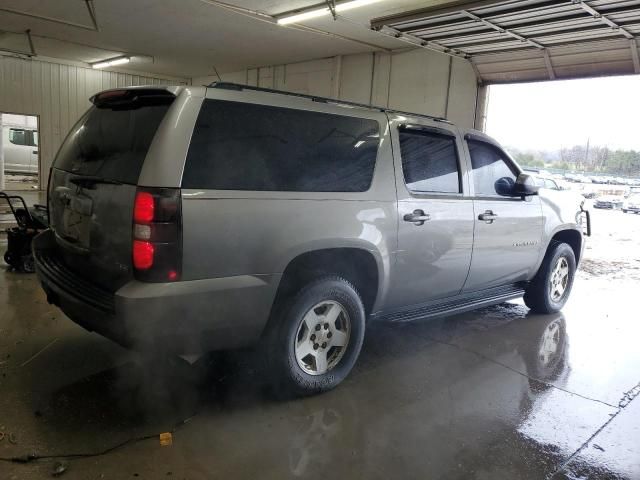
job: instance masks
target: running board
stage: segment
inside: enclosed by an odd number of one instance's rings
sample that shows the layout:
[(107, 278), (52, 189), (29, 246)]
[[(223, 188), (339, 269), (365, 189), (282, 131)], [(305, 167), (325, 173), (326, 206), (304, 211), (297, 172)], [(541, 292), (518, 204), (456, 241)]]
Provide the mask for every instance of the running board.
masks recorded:
[(461, 313), (487, 306), (498, 304), (510, 300), (522, 297), (525, 291), (526, 283), (520, 283), (513, 285), (498, 287), (460, 295), (419, 305), (388, 312), (382, 312), (372, 315), (372, 320), (378, 320), (394, 322), (403, 322), (440, 317)]

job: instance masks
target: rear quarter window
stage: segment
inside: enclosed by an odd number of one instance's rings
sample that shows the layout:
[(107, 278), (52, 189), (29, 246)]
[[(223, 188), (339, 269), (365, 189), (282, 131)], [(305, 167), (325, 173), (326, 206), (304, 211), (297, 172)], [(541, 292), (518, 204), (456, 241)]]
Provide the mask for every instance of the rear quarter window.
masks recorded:
[(456, 140), (454, 136), (440, 134), (429, 131), (408, 131), (400, 128), (399, 135), (403, 174), (407, 186), (410, 191), (416, 193), (449, 193), (456, 194), (461, 192)]
[(212, 100), (205, 100), (198, 117), (187, 157), (182, 186), (188, 188), (227, 190), (324, 192), (362, 192), (368, 190), (372, 181), (379, 143), (379, 127), (377, 121), (368, 119), (247, 103)]

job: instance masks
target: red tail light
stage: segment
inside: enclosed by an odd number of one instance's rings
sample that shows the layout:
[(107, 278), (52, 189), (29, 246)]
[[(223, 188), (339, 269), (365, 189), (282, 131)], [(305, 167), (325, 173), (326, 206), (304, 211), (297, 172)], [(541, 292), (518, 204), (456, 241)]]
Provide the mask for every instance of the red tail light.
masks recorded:
[(137, 191), (134, 204), (134, 223), (150, 223), (154, 220), (155, 200), (152, 194), (144, 191)]
[(132, 257), (136, 278), (143, 281), (156, 282), (165, 282), (176, 281), (180, 279), (181, 264), (181, 199), (179, 189), (159, 188), (139, 188), (135, 197), (133, 213), (133, 230)]
[(153, 266), (154, 260), (154, 245), (150, 242), (137, 240), (133, 240), (133, 261), (134, 267), (138, 270), (147, 270)]

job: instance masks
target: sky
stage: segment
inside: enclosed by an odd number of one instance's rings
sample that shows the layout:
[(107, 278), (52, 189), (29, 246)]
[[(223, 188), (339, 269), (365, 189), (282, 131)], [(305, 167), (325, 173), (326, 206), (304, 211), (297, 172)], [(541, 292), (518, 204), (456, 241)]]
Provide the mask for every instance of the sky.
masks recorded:
[(504, 85), (494, 85), (490, 87), (486, 132), (495, 138), (503, 145), (523, 150), (555, 150), (580, 144), (585, 145), (589, 139), (591, 145), (606, 146), (613, 148), (640, 150), (640, 75)]

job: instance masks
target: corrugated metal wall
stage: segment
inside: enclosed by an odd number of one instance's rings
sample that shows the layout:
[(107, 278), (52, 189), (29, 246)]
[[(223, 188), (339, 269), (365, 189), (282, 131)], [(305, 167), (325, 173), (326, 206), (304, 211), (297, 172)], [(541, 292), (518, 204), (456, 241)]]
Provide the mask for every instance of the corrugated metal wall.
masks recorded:
[(36, 60), (28, 60), (0, 55), (0, 112), (34, 115), (39, 116), (40, 144), (39, 148), (40, 158), (41, 185), (46, 187), (47, 175), (54, 156), (67, 133), (76, 121), (90, 105), (89, 98), (98, 91), (110, 88), (135, 85), (144, 85), (177, 84), (174, 80), (111, 72)]
[[(291, 64), (249, 69), (221, 76), (224, 80), (372, 104), (438, 116), (444, 116), (464, 127), (473, 127), (477, 90), (476, 78), (470, 63), (424, 50), (389, 54), (379, 52), (335, 57)], [(174, 80), (110, 72), (46, 61), (0, 56), (0, 112), (34, 115), (39, 116), (41, 185), (46, 185), (48, 171), (56, 152), (67, 133), (78, 118), (89, 106), (89, 97), (100, 90), (122, 86), (185, 83)], [(217, 80), (212, 76), (193, 79), (195, 86)]]
[[(279, 89), (364, 103), (448, 118), (461, 127), (472, 127), (474, 123), (477, 89), (477, 80), (471, 64), (464, 60), (421, 49), (395, 53), (368, 53), (340, 56), (292, 64), (271, 66), (231, 73), (222, 74), (222, 79), (226, 81)], [(194, 85), (208, 84), (219, 79), (211, 76), (192, 79)]]

